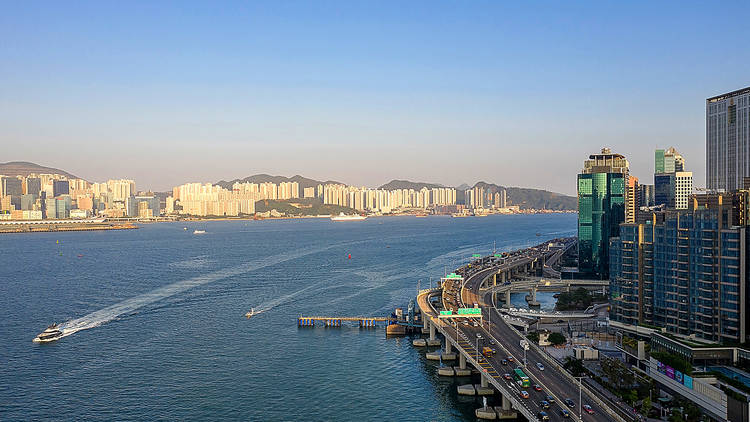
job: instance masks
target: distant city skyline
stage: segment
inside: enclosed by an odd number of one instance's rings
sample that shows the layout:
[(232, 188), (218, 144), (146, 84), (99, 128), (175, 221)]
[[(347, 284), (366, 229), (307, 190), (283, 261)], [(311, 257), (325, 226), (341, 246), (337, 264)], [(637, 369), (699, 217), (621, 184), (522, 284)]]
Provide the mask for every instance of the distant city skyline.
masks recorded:
[[(705, 187), (705, 99), (749, 86), (750, 56), (738, 54), (735, 40), (750, 39), (750, 28), (743, 20), (750, 8), (746, 1), (717, 7), (711, 3), (571, 4), (444, 4), (412, 2), (389, 8), (380, 3), (208, 4), (183, 2), (178, 14), (170, 4), (46, 4), (44, 8), (9, 3), (0, 19), (0, 61), (0, 123), (1, 161), (28, 161), (63, 169), (88, 180), (131, 178), (144, 188), (162, 192), (182, 183), (229, 180), (259, 173), (338, 181), (357, 186), (378, 186), (396, 178), (454, 186), (481, 181), (575, 195), (581, 155), (609, 147), (628, 158), (631, 172), (643, 184), (653, 183), (653, 150), (676, 146), (694, 173), (694, 186)], [(721, 22), (721, 42), (717, 42), (714, 22)]]

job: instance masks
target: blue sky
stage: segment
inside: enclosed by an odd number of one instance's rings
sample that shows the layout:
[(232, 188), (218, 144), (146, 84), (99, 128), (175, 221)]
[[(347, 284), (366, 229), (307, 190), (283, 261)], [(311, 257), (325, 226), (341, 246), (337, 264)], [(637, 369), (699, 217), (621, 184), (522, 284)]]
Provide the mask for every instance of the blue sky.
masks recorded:
[(5, 3), (0, 23), (0, 161), (24, 160), (61, 168), (90, 180), (125, 177), (135, 178), (139, 188), (165, 189), (187, 181), (215, 181), (263, 172), (335, 180), (374, 187), (396, 177), (455, 185), (483, 180), (505, 185), (536, 187), (575, 194), (575, 176), (587, 155), (606, 145), (630, 158), (632, 173), (647, 183), (652, 182), (653, 148), (674, 146), (682, 152), (698, 186), (704, 185), (705, 98), (750, 85), (750, 25), (746, 25), (750, 2), (379, 2), (182, 2)]

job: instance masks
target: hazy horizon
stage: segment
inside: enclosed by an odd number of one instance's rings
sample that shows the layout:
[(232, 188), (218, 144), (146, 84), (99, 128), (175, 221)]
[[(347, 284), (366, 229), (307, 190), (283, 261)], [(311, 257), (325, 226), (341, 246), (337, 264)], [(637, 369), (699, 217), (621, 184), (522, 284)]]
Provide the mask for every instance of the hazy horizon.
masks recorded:
[(134, 178), (138, 188), (160, 191), (191, 181), (214, 182), (263, 173), (335, 181), (375, 187), (396, 178), (454, 186), (481, 181), (507, 186), (532, 187), (575, 196), (575, 176), (587, 156), (606, 146), (626, 156), (641, 183), (653, 183), (653, 149), (674, 146), (682, 153), (698, 187), (705, 185), (705, 98), (749, 86), (750, 56), (741, 54), (741, 39), (750, 39), (750, 28), (743, 21), (750, 7), (747, 3), (626, 3), (527, 4), (415, 2), (404, 4), (329, 2), (242, 3), (108, 4), (94, 2), (73, 4), (7, 4), (1, 17), (0, 120), (1, 162), (27, 161), (64, 170), (88, 180)]

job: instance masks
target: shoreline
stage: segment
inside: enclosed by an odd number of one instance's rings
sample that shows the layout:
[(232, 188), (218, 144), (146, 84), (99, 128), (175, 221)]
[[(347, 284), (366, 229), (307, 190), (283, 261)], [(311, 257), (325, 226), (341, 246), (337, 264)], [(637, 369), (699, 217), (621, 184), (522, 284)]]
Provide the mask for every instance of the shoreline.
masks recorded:
[(72, 224), (58, 225), (53, 223), (48, 225), (38, 224), (33, 225), (21, 223), (17, 225), (9, 225), (6, 227), (0, 227), (0, 234), (42, 233), (57, 232), (88, 231), (119, 230), (125, 230), (138, 229), (139, 227), (135, 224), (125, 223), (127, 224), (98, 224), (94, 225), (90, 224)]

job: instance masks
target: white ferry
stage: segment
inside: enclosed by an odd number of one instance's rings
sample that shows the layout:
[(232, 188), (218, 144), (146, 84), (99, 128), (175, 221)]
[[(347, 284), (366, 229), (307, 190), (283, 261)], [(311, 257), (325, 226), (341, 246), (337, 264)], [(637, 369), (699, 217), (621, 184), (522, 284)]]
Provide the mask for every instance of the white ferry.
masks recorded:
[(330, 217), (332, 221), (355, 221), (364, 220), (368, 217), (360, 215), (346, 215), (342, 212), (337, 216)]

